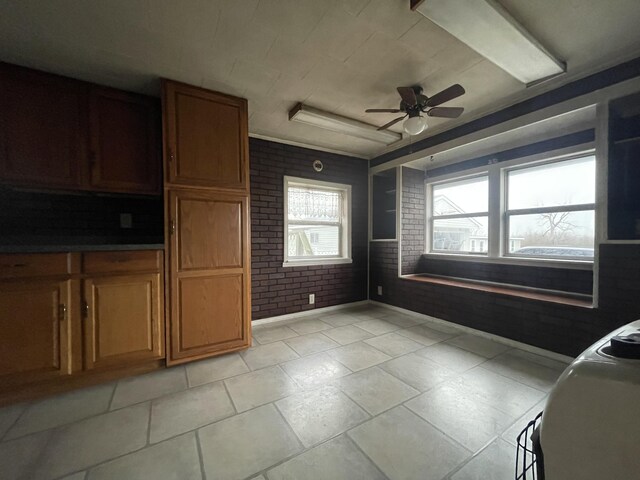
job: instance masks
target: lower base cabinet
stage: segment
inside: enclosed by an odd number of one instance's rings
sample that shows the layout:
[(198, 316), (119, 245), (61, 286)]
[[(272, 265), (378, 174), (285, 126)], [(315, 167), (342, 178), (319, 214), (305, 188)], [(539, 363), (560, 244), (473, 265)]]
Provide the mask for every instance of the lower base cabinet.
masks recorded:
[(84, 339), (84, 364), (86, 369), (106, 367), (124, 366), (143, 361), (159, 359), (164, 356), (164, 327), (163, 306), (161, 302), (160, 287), (161, 283), (159, 273), (149, 274), (104, 276), (84, 280), (83, 290), (84, 302), (83, 306), (85, 318)]

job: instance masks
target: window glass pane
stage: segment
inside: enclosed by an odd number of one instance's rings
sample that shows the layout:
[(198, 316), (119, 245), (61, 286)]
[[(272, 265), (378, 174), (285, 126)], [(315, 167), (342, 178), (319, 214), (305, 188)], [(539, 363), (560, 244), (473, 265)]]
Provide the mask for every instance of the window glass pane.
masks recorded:
[(433, 216), (465, 213), (482, 213), (488, 211), (488, 177), (485, 176), (443, 184), (433, 186)]
[(317, 221), (340, 222), (342, 196), (340, 192), (336, 191), (316, 189), (298, 186), (290, 186), (288, 189), (288, 216), (289, 220), (304, 221)]
[(299, 257), (322, 256), (340, 256), (340, 227), (328, 225), (292, 225), (290, 224), (288, 228), (288, 254), (289, 258)]
[(477, 216), (475, 217), (470, 217), (451, 219), (434, 219), (433, 224), (432, 250), (437, 251), (446, 251), (456, 253), (487, 253), (488, 247), (488, 217), (484, 216)]
[(510, 171), (508, 173), (508, 209), (532, 208), (590, 203), (595, 203), (595, 156), (590, 156), (582, 158)]
[(547, 256), (560, 257), (576, 257), (593, 258), (594, 250), (594, 211), (583, 211), (579, 212), (558, 212), (541, 214), (513, 215), (509, 216), (509, 252), (514, 254), (541, 257)]

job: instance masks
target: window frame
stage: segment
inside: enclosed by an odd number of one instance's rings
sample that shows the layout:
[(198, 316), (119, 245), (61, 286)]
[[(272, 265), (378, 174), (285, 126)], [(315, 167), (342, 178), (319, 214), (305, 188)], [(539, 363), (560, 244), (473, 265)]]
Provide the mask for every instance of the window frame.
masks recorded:
[[(490, 160), (487, 165), (467, 171), (439, 176), (425, 181), (427, 205), (426, 212), (426, 229), (425, 256), (433, 258), (484, 263), (497, 263), (519, 265), (529, 265), (588, 270), (592, 270), (595, 262), (599, 223), (599, 201), (597, 195), (597, 186), (593, 185), (596, 194), (594, 203), (566, 206), (548, 207), (560, 211), (569, 211), (576, 207), (576, 211), (594, 211), (594, 257), (587, 260), (577, 257), (537, 257), (508, 254), (507, 194), (507, 171), (562, 162), (584, 157), (596, 156), (594, 144), (584, 144), (573, 148), (560, 151), (543, 153), (499, 163), (495, 160)], [(489, 177), (488, 248), (486, 255), (478, 252), (463, 252), (457, 253), (432, 250), (433, 186), (486, 175)], [(512, 209), (510, 213), (523, 211), (532, 209)], [(596, 176), (598, 160), (596, 157)]]
[[(284, 205), (283, 214), (284, 218), (283, 247), (283, 267), (326, 265), (352, 263), (351, 239), (352, 233), (352, 216), (351, 185), (290, 176), (284, 176), (283, 183), (283, 195)], [(338, 192), (342, 195), (342, 210), (339, 222), (321, 221), (296, 221), (290, 222), (288, 216), (288, 190), (290, 186), (297, 186), (327, 191)], [(339, 256), (319, 256), (289, 257), (288, 250), (289, 223), (294, 224), (339, 226)]]

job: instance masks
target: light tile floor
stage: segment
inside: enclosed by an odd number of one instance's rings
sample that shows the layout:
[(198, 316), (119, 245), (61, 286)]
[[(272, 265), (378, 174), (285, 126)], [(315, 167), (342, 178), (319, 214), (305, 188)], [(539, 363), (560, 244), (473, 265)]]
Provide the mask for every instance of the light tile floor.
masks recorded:
[(376, 306), (363, 306), (326, 315), (307, 316), (286, 325), (254, 327), (254, 345), (250, 350), (126, 379), (0, 410), (0, 479), (247, 479), (372, 480), (378, 479), (463, 480), (479, 479), (510, 480), (514, 478), (515, 438), (528, 421), (543, 408), (548, 392), (566, 364), (461, 332), (457, 328)]

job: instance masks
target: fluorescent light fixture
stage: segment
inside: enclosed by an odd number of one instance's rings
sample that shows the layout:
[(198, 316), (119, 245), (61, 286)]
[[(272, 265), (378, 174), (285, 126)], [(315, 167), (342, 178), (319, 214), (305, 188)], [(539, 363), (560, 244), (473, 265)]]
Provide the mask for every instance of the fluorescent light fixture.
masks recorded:
[(376, 127), (372, 125), (349, 118), (334, 114), (299, 103), (289, 112), (289, 120), (307, 124), (340, 133), (389, 145), (401, 139), (402, 135), (398, 133), (386, 130), (378, 131)]
[(523, 83), (531, 84), (566, 72), (565, 64), (554, 57), (520, 24), (495, 0), (411, 0), (411, 9), (417, 11), (485, 57)]

